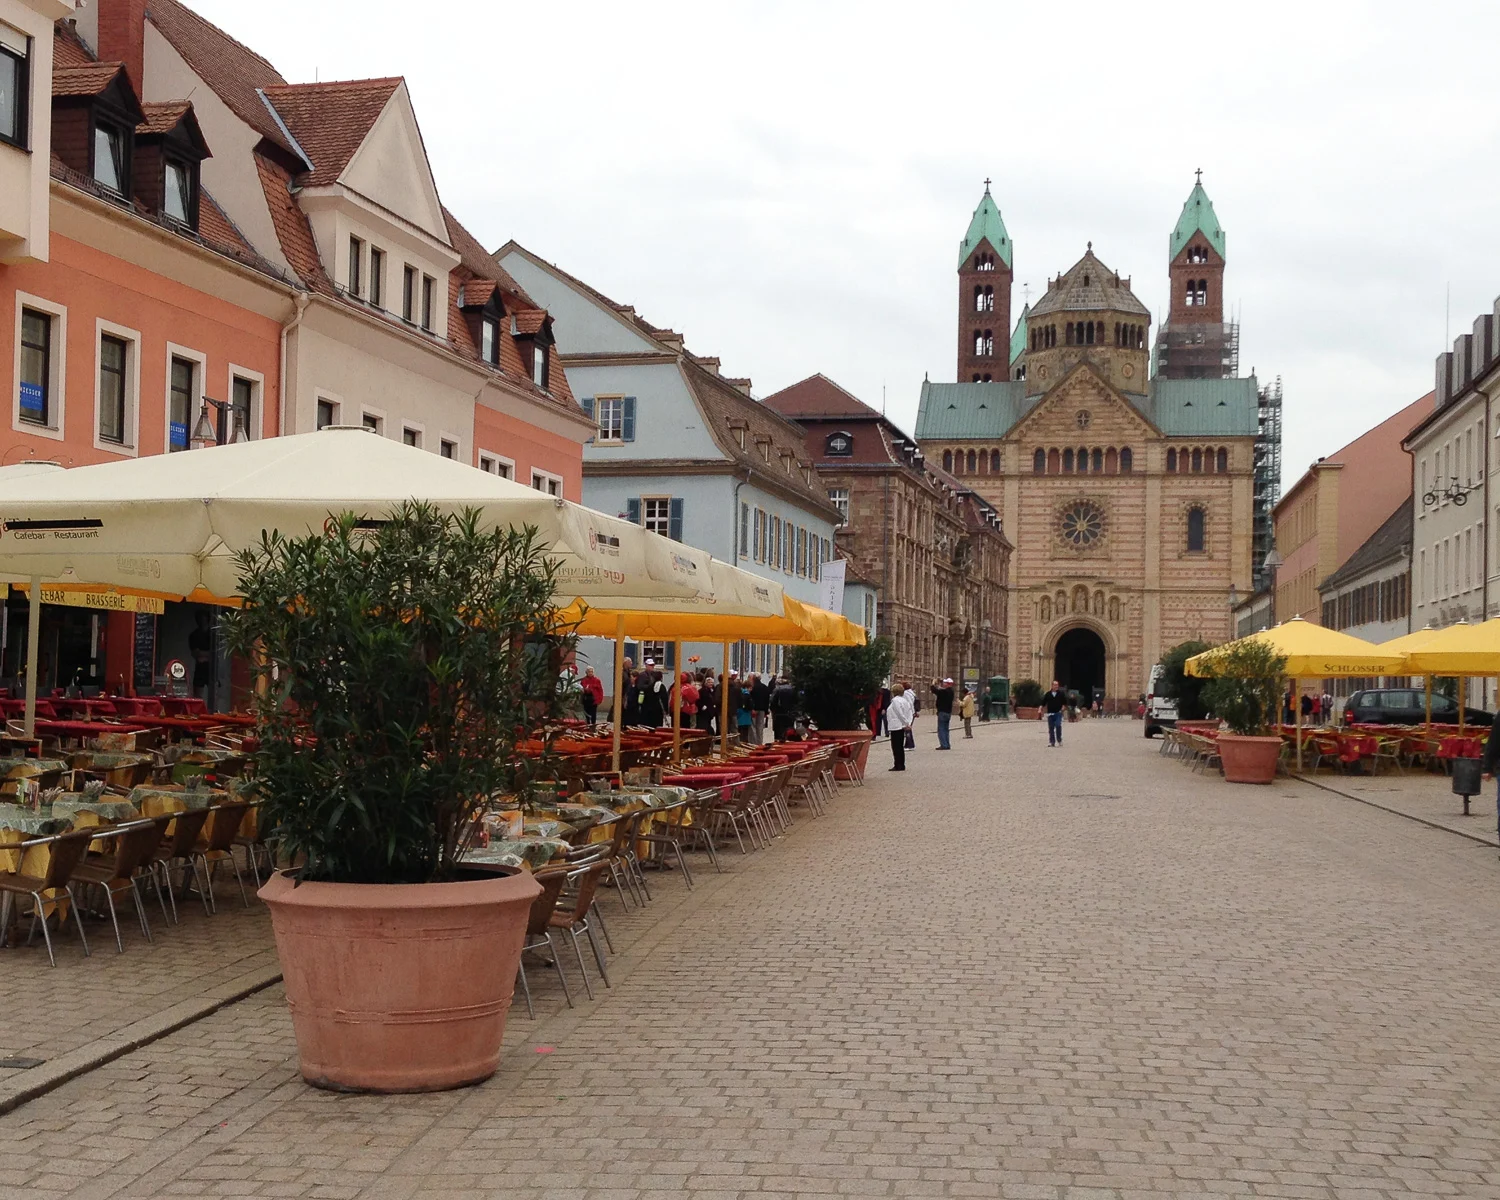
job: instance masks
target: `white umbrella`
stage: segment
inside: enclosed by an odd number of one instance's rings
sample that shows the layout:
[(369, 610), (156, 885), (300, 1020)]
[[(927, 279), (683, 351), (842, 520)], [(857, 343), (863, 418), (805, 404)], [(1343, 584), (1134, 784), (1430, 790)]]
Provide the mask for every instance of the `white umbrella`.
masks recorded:
[(377, 521), (406, 499), (426, 500), (445, 512), (481, 506), (488, 526), (534, 526), (559, 567), (558, 597), (604, 604), (627, 598), (712, 595), (708, 555), (633, 524), (360, 429), (336, 429), (108, 463), (19, 478), (0, 476), (0, 576), (43, 579), (185, 595), (201, 590), (222, 598), (238, 592), (234, 554), (257, 544), (266, 529), (295, 537), (321, 529), (332, 515), (349, 512)]

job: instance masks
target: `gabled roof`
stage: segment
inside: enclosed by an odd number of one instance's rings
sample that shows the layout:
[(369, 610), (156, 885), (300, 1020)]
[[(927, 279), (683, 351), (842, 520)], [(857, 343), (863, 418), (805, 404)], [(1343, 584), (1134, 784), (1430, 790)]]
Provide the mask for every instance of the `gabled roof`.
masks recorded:
[(86, 62), (77, 65), (54, 68), (52, 80), (52, 94), (54, 98), (94, 97), (108, 88), (126, 70), (121, 62)]
[(1037, 397), (1028, 400), (1025, 393), (1026, 384), (1019, 381), (1001, 381), (986, 383), (935, 383), (924, 380), (921, 390), (915, 435), (919, 440), (962, 439), (997, 439), (1003, 437), (1035, 404)]
[(285, 134), (261, 96), (259, 90), (284, 85), (286, 81), (269, 62), (176, 0), (148, 0), (146, 16), (195, 73), (207, 82), (232, 112), (269, 142), (285, 152), (300, 158), (300, 153)]
[(1029, 304), (1024, 306), (1011, 337), (1009, 352), (1009, 363), (1014, 364), (1017, 360), (1027, 349), (1028, 337), (1028, 318), (1031, 310)]
[(163, 138), (179, 131), (205, 157), (211, 157), (211, 151), (204, 137), (191, 102), (183, 100), (141, 104), (143, 118), (136, 128), (137, 136), (143, 138)]
[(535, 309), (540, 307), (507, 271), (457, 219), (445, 206), (443, 214), (451, 248), (459, 254), (462, 266), (476, 276), (495, 280), (506, 295), (513, 297), (524, 307)]
[(1184, 205), (1183, 210), (1175, 227), (1169, 237), (1169, 260), (1175, 258), (1187, 244), (1196, 232), (1201, 231), (1221, 258), (1225, 257), (1225, 236), (1212, 205), (1200, 181), (1195, 186)]
[(1408, 494), (1392, 514), (1354, 553), (1347, 561), (1318, 585), (1319, 592), (1332, 591), (1385, 564), (1399, 560), (1409, 554), (1413, 536), (1412, 496)]
[(257, 152), (254, 157), (268, 209), (283, 254), (292, 270), (309, 289), (325, 296), (336, 296), (337, 292), (325, 271), (307, 218), (291, 192), (291, 175), (284, 167)]
[(53, 69), (89, 64), (95, 61), (96, 57), (79, 36), (75, 27), (69, 20), (61, 20), (54, 23)]
[(1151, 311), (1134, 296), (1127, 282), (1095, 256), (1090, 243), (1085, 255), (1066, 272), (1050, 281), (1046, 292), (1030, 310), (1031, 319), (1057, 312), (1080, 312), (1110, 310), (1142, 315), (1149, 319)]
[(331, 185), (337, 181), (369, 133), (393, 94), (403, 84), (399, 76), (376, 79), (264, 87), (265, 97), (311, 161), (311, 171), (297, 181), (302, 185), (311, 187)]
[(974, 212), (964, 239), (960, 245), (959, 268), (961, 269), (982, 241), (987, 241), (1008, 268), (1012, 263), (1012, 247), (1002, 217), (986, 183), (984, 194)]
[(762, 403), (783, 416), (791, 419), (821, 417), (837, 418), (841, 417), (876, 418), (880, 414), (820, 372), (764, 398)]

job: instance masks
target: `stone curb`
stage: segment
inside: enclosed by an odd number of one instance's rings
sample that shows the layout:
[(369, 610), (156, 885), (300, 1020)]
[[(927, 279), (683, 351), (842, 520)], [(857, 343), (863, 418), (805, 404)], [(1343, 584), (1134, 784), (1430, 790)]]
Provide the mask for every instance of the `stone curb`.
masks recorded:
[(0, 1114), (5, 1114), (77, 1077), (160, 1039), (280, 981), (281, 971), (276, 967), (243, 973), (200, 995), (176, 1004), (124, 1027), (113, 1033), (18, 1074), (14, 1079), (0, 1086)]
[(1292, 779), (1338, 796), (1349, 799), (1437, 830), (1493, 848), (1500, 847), (1500, 839), (1472, 834), (1445, 824), (1416, 815), (1334, 787), (1325, 782), (1300, 775), (1291, 775)]

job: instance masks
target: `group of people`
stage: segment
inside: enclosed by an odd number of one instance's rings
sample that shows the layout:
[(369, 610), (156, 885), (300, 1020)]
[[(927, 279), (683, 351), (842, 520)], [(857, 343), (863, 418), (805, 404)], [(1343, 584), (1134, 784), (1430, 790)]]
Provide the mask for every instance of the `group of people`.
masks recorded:
[[(915, 749), (914, 725), (921, 706), (919, 693), (907, 680), (899, 679), (880, 692), (870, 705), (870, 728), (877, 738), (883, 731), (888, 732), (893, 756), (891, 771), (905, 771), (905, 752)], [(958, 695), (952, 677), (932, 680), (930, 689), (937, 718), (938, 750), (951, 750), (950, 730), (955, 708), (964, 724), (966, 738), (973, 738), (972, 725), (978, 705), (974, 687), (967, 687)]]
[[(1321, 724), (1333, 718), (1336, 711), (1334, 697), (1328, 692), (1321, 695), (1302, 694), (1298, 703), (1304, 724)], [(1283, 696), (1283, 722), (1289, 725), (1294, 723), (1295, 717), (1293, 691), (1289, 688)]]
[[(679, 672), (675, 682), (659, 670), (654, 660), (648, 657), (638, 670), (630, 658), (624, 659), (625, 688), (621, 697), (622, 725), (655, 728), (672, 725), (675, 702), (674, 689), (681, 687), (682, 727), (718, 733), (723, 699), (718, 678), (710, 667)], [(724, 686), (728, 689), (729, 725), (743, 744), (762, 745), (769, 727), (773, 740), (784, 740), (795, 732), (800, 699), (796, 688), (787, 677), (730, 671)], [(596, 725), (605, 689), (591, 666), (578, 681), (583, 716), (590, 727)]]

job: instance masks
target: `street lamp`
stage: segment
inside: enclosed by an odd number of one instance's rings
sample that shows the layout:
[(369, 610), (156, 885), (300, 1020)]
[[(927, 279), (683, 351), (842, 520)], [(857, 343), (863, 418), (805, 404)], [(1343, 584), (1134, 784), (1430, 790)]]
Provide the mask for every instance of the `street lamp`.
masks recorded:
[(1263, 561), (1263, 566), (1271, 572), (1270, 595), (1270, 610), (1271, 624), (1275, 626), (1277, 615), (1276, 609), (1277, 589), (1277, 571), (1284, 561), (1273, 544)]
[[(190, 445), (194, 450), (220, 444), (224, 418), (228, 416), (233, 425), (227, 444), (242, 444), (250, 440), (241, 412), (235, 410), (230, 403), (204, 396), (199, 416), (193, 428)], [(215, 409), (218, 418), (210, 415), (209, 406)]]

